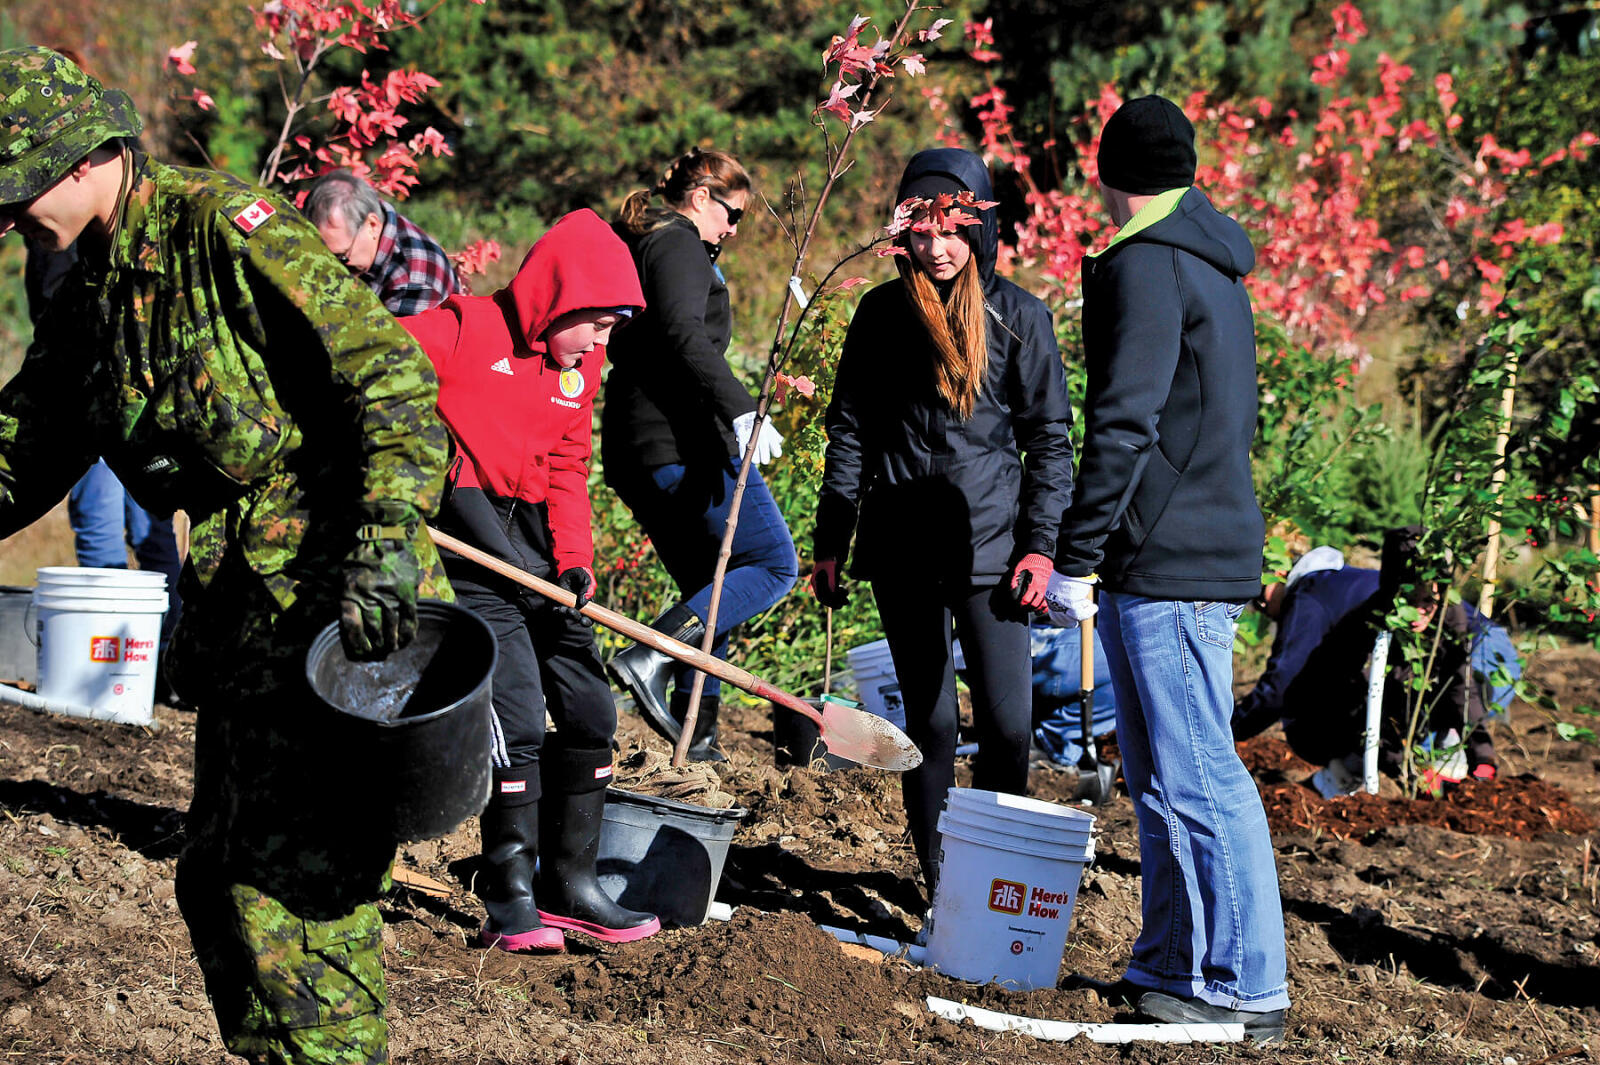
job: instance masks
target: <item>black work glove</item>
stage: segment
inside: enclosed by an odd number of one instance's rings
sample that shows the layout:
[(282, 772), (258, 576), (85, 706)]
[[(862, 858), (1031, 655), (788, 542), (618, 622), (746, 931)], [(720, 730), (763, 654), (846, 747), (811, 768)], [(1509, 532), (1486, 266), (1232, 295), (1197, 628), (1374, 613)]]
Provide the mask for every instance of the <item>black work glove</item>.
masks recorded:
[(343, 562), (340, 633), (347, 656), (357, 660), (380, 659), (410, 643), (417, 631), (417, 605), (421, 568), (411, 542), (421, 518), (415, 506), (393, 500), (364, 504), (359, 513), (362, 523), (357, 532), (357, 543)]
[(592, 627), (593, 620), (579, 612), (591, 601), (596, 587), (596, 580), (591, 570), (585, 566), (574, 566), (559, 572), (555, 583), (564, 589), (574, 594), (576, 601), (573, 607), (560, 606), (558, 609), (573, 616), (583, 624)]

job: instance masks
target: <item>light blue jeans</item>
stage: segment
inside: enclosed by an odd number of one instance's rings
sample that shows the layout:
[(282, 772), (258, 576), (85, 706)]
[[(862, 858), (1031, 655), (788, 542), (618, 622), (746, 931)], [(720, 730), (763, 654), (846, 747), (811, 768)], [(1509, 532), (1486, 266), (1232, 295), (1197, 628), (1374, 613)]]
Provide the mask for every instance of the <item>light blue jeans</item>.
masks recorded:
[(1285, 937), (1273, 846), (1259, 792), (1237, 754), (1230, 729), (1234, 622), (1243, 607), (1226, 603), (1163, 600), (1110, 592), (1102, 595), (1099, 627), (1117, 697), (1117, 732), (1125, 778), (1135, 804), (1140, 833), (1142, 925), (1126, 975), (1130, 983), (1236, 1010), (1266, 1012), (1288, 1007)]

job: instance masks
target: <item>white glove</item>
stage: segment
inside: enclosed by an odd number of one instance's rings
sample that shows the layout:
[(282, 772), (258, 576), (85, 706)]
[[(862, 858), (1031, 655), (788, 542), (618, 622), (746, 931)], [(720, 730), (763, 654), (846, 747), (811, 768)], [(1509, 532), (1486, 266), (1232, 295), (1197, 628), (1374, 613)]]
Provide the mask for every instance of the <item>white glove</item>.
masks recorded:
[(1079, 623), (1093, 617), (1098, 609), (1094, 599), (1095, 577), (1069, 577), (1053, 571), (1045, 595), (1049, 617), (1053, 624), (1063, 627), (1077, 627)]
[[(759, 467), (782, 455), (782, 444), (783, 438), (772, 425), (769, 419), (763, 419), (757, 436), (755, 452), (752, 461)], [(755, 424), (755, 412), (751, 411), (736, 417), (732, 423), (736, 436), (740, 458), (748, 450), (750, 437)]]

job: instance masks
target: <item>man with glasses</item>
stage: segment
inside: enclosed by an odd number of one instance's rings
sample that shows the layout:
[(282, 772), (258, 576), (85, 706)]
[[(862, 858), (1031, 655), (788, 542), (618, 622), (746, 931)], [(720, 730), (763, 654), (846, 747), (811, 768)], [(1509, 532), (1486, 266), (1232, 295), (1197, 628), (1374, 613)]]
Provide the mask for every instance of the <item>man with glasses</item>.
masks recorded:
[(435, 240), (381, 199), (371, 186), (350, 171), (336, 170), (318, 177), (310, 184), (302, 210), (340, 261), (375, 292), (393, 316), (404, 317), (432, 309), (462, 288), (449, 257)]

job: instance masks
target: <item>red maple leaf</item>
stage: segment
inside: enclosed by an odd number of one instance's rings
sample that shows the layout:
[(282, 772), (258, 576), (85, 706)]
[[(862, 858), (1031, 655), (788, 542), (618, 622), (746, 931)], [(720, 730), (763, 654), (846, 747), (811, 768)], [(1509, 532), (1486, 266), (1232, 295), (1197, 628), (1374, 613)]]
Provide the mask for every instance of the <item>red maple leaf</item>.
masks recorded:
[(166, 59), (166, 65), (181, 75), (194, 75), (197, 71), (191, 61), (193, 55), (197, 47), (197, 41), (189, 40), (181, 45), (169, 49)]

